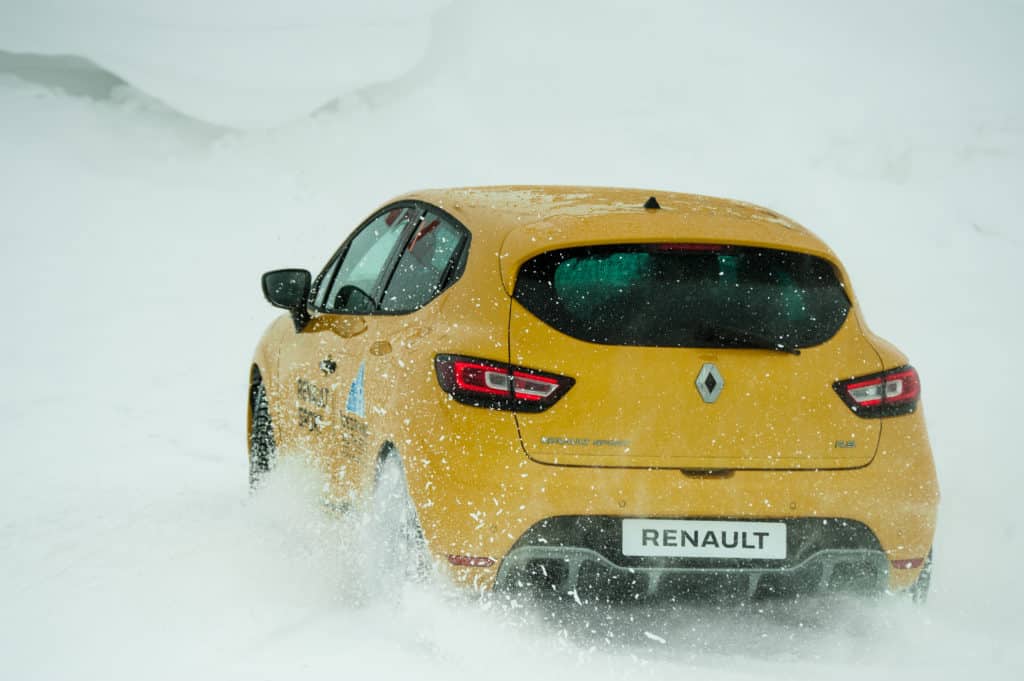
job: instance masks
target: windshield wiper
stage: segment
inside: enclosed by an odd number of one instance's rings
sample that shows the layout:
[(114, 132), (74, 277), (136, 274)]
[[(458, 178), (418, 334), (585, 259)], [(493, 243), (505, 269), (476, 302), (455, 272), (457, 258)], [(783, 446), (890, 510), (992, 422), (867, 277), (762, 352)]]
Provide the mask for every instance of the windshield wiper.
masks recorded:
[(747, 330), (727, 326), (704, 324), (700, 330), (702, 336), (709, 339), (742, 343), (742, 347), (771, 350), (796, 355), (801, 354), (799, 349), (793, 345), (782, 340)]

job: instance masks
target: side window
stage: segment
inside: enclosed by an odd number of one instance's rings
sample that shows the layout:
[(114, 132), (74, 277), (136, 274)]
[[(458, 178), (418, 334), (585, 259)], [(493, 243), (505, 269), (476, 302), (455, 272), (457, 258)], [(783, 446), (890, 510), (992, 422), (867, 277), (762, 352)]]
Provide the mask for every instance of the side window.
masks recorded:
[(453, 281), (462, 253), (464, 244), (468, 236), (464, 229), (435, 212), (427, 211), (417, 229), (402, 252), (393, 276), (387, 286), (381, 302), (381, 311), (395, 313), (410, 312), (420, 308), (436, 296)]
[(328, 313), (366, 314), (374, 311), (376, 293), (390, 258), (403, 232), (418, 211), (414, 206), (399, 206), (391, 209), (379, 215), (361, 229), (338, 259), (328, 267), (317, 294), (316, 307)]

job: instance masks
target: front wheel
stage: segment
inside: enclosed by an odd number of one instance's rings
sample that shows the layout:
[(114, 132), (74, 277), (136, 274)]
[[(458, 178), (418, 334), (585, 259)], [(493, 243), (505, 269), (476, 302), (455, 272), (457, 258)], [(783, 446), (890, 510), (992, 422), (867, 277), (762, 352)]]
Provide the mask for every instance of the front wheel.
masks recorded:
[(258, 488), (276, 460), (276, 448), (266, 388), (259, 379), (252, 387), (250, 396), (251, 404), (252, 419), (249, 442), (249, 479), (250, 489), (254, 490)]

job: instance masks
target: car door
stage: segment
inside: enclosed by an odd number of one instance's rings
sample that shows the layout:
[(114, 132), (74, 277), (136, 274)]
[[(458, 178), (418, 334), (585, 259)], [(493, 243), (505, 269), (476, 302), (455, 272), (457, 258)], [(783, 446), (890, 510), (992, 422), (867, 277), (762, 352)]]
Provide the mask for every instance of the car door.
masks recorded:
[(422, 212), (418, 205), (407, 202), (386, 207), (366, 220), (340, 248), (313, 285), (312, 318), (283, 349), (279, 365), (282, 376), (294, 390), (294, 409), (290, 412), (299, 454), (309, 455), (330, 478), (328, 501), (343, 506), (349, 504), (373, 475), (369, 415), (365, 401), (367, 368), (365, 361), (381, 294), (399, 253)]
[(371, 419), (371, 426), (378, 441), (394, 442), (407, 465), (414, 465), (412, 459), (419, 460), (426, 452), (404, 451), (407, 430), (425, 427), (424, 411), (433, 405), (424, 404), (423, 381), (436, 382), (433, 360), (439, 335), (438, 327), (444, 323), (443, 293), (456, 283), (464, 269), (470, 242), (470, 232), (451, 216), (436, 207), (425, 205), (423, 212), (396, 257), (393, 270), (382, 292), (379, 311), (373, 327), (367, 334), (366, 356), (368, 404), (380, 412), (379, 419)]

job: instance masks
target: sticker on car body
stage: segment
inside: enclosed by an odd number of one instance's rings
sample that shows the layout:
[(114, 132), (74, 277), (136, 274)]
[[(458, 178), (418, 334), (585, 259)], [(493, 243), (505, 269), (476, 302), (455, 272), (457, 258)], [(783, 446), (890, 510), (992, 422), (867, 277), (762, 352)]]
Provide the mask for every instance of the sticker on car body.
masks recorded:
[(628, 556), (711, 558), (763, 559), (786, 559), (786, 524), (782, 522), (762, 522), (660, 519), (641, 519), (631, 518), (622, 520), (622, 552)]
[(365, 394), (364, 390), (365, 378), (365, 367), (366, 365), (365, 360), (360, 366), (356, 376), (352, 382), (349, 391), (346, 402), (346, 412), (361, 418), (365, 418)]

